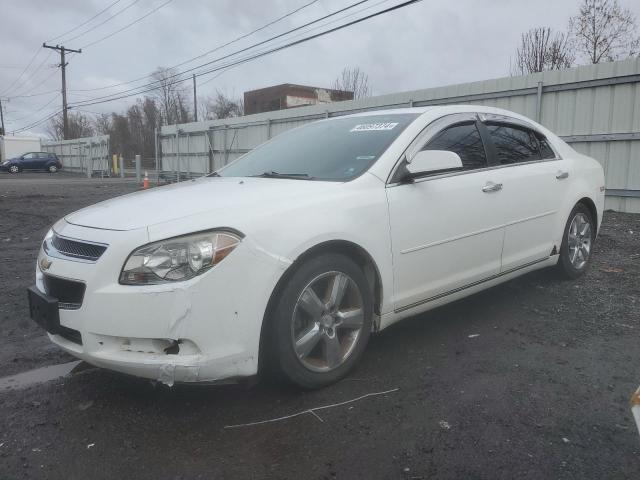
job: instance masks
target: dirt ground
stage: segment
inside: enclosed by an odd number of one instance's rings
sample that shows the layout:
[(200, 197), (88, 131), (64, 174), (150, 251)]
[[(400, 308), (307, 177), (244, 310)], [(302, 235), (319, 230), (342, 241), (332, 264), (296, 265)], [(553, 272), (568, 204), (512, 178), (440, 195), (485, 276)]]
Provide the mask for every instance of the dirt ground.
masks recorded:
[[(640, 439), (627, 404), (630, 396), (640, 383), (640, 216), (606, 212), (590, 273), (575, 282), (557, 280), (551, 271), (535, 272), (456, 303), (404, 321), (374, 336), (359, 367), (346, 379), (321, 391), (305, 392), (265, 383), (249, 388), (241, 386), (163, 386), (97, 369), (89, 369), (60, 380), (23, 389), (0, 392), (0, 478), (99, 479), (103, 478), (172, 479), (216, 478), (403, 479), (450, 478), (483, 479), (510, 478), (640, 478)], [(93, 181), (26, 174), (20, 178), (0, 176), (1, 320), (0, 376), (70, 360), (47, 342), (43, 333), (28, 318), (24, 289), (33, 282), (33, 270), (39, 243), (51, 223), (71, 210), (136, 188), (134, 184), (117, 181)], [(269, 419), (394, 388), (398, 391), (323, 410), (274, 423), (233, 429), (224, 426)]]

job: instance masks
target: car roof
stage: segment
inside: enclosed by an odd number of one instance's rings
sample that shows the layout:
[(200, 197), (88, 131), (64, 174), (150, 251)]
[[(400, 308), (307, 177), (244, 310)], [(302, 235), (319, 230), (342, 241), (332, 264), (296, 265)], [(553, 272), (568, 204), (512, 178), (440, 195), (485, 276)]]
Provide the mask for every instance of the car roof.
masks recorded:
[(489, 113), (508, 116), (531, 121), (531, 120), (521, 115), (514, 112), (494, 107), (466, 104), (456, 104), (452, 105), (441, 105), (418, 107), (413, 107), (386, 109), (369, 110), (342, 116), (332, 117), (333, 118), (358, 117), (363, 117), (379, 115), (414, 114), (420, 115), (429, 113), (430, 114), (443, 115), (467, 112)]

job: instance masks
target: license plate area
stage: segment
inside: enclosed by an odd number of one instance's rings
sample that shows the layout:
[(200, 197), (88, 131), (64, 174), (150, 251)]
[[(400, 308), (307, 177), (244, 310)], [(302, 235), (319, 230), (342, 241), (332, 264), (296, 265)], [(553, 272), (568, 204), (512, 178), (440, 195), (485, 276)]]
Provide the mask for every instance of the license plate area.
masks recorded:
[(60, 329), (60, 325), (58, 303), (57, 299), (41, 292), (34, 286), (27, 288), (30, 316), (31, 318), (48, 332), (52, 334), (57, 334)]

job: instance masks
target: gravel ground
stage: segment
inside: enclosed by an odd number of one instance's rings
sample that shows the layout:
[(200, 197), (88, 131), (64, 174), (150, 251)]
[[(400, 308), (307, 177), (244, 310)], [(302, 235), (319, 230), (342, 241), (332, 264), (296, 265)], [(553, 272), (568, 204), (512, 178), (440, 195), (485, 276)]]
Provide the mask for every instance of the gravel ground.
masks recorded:
[[(20, 390), (0, 392), (0, 478), (98, 479), (103, 478), (171, 479), (216, 478), (396, 478), (400, 479), (453, 478), (493, 479), (500, 478), (640, 478), (640, 441), (628, 407), (628, 399), (640, 382), (640, 287), (640, 216), (606, 212), (590, 273), (575, 282), (559, 281), (551, 271), (538, 271), (443, 308), (406, 320), (373, 337), (361, 363), (350, 377), (326, 389), (307, 393), (268, 384), (253, 386), (163, 386), (97, 369), (87, 369), (66, 378)], [(0, 243), (3, 247), (0, 376), (70, 359), (47, 345), (43, 335), (28, 319), (24, 290), (33, 280), (33, 265), (40, 241), (49, 225), (63, 214), (90, 203), (136, 189), (132, 184), (24, 175), (19, 179), (0, 177)], [(398, 391), (323, 410), (274, 423), (233, 429), (224, 426), (273, 418), (397, 387)]]
[(112, 179), (88, 179), (61, 173), (53, 175), (41, 173), (24, 173), (13, 175), (0, 173), (0, 274), (0, 291), (2, 295), (0, 306), (0, 377), (42, 366), (72, 359), (49, 342), (42, 329), (29, 319), (28, 305), (26, 301), (26, 288), (35, 282), (35, 263), (42, 239), (53, 223), (68, 213), (109, 198), (138, 190), (138, 186), (130, 180)]

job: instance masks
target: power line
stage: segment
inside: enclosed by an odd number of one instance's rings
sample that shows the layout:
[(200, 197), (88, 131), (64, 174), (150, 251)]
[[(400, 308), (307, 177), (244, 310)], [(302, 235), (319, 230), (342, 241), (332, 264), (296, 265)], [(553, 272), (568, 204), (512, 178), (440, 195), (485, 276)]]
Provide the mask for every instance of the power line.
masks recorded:
[(116, 0), (105, 8), (84, 22), (76, 26), (62, 34), (45, 41), (48, 43), (61, 38), (74, 31), (87, 24), (102, 14), (121, 1), (122, 0)]
[(42, 50), (38, 49), (32, 57), (25, 68), (22, 71), (16, 79), (5, 89), (1, 92), (0, 91), (0, 95), (4, 95), (6, 93), (11, 90), (12, 87), (21, 79), (24, 74), (32, 64), (40, 52)]
[(43, 105), (30, 113), (19, 118), (13, 119), (12, 118), (12, 122), (18, 122), (31, 117), (45, 109), (47, 107), (60, 96), (60, 92), (56, 92), (56, 95), (55, 95), (48, 101)]
[[(317, 30), (326, 26), (343, 20), (358, 14), (364, 11), (369, 10), (378, 6), (381, 4), (389, 2), (391, 0), (381, 0), (381, 1), (352, 13), (325, 23), (316, 27), (314, 27), (301, 34), (295, 35), (289, 39), (299, 38), (312, 31)], [(203, 82), (199, 83), (199, 88), (211, 82), (225, 73), (230, 70), (241, 65), (237, 64), (239, 65), (225, 66), (215, 75), (208, 79)], [(259, 52), (266, 52), (268, 49), (264, 49)], [(247, 59), (248, 57), (242, 57)]]
[[(169, 69), (177, 68), (181, 66), (208, 55), (223, 48), (239, 41), (261, 31), (273, 25), (318, 2), (320, 0), (313, 0), (263, 25), (256, 29), (240, 36), (224, 44), (220, 45), (197, 56), (172, 66)], [(128, 81), (109, 85), (107, 86), (88, 89), (81, 89), (69, 90), (73, 92), (98, 91), (112, 88), (137, 82), (137, 81), (144, 80), (152, 76), (152, 73)]]
[[(12, 99), (27, 98), (36, 97), (45, 95), (59, 91), (57, 90), (51, 90), (49, 91), (41, 92), (33, 94), (15, 95), (8, 97)], [(45, 81), (52, 77), (56, 72), (54, 71), (50, 77), (45, 78)]]
[(299, 30), (348, 10), (370, 0), (360, 0), (356, 2), (340, 9), (334, 11), (324, 16), (306, 23), (302, 25), (259, 42), (244, 48), (189, 69), (149, 83), (113, 94), (96, 97), (93, 100), (105, 99), (115, 95), (120, 95), (124, 93), (132, 92), (139, 89), (147, 88), (155, 84), (161, 84), (172, 78), (177, 77), (196, 70), (204, 66), (212, 64), (244, 52), (282, 37)]
[(69, 42), (75, 40), (96, 29), (101, 26), (110, 21), (124, 12), (140, 1), (141, 0), (135, 0), (129, 4), (106, 19), (100, 23), (97, 24), (84, 31), (81, 33), (64, 41)]
[(113, 36), (117, 34), (139, 22), (157, 11), (169, 3), (174, 0), (167, 0), (167, 1), (140, 17), (134, 21), (115, 31), (97, 40), (87, 44), (81, 47), (83, 49), (92, 46)]
[(53, 118), (60, 114), (63, 110), (59, 110), (39, 120), (21, 128), (12, 130), (12, 134), (18, 133), (35, 127), (40, 125)]
[[(122, 0), (117, 0), (86, 21), (61, 35), (56, 36), (46, 42), (48, 42), (60, 38), (72, 32), (85, 25), (121, 1)], [(3, 95), (11, 90), (14, 85), (20, 80), (29, 68), (42, 50), (39, 47), (27, 65), (16, 79), (4, 90), (0, 94)], [(133, 0), (135, 1), (106, 20), (93, 28), (102, 25), (138, 2), (140, 0)], [(32, 72), (31, 77), (32, 77), (43, 67), (41, 66), (47, 61), (45, 60)], [(92, 30), (89, 28), (84, 34)], [(81, 34), (72, 39), (78, 38)]]
[(29, 95), (29, 93), (35, 90), (41, 86), (57, 73), (57, 66), (56, 70), (52, 71), (51, 74), (46, 77), (39, 83), (30, 89), (27, 90), (19, 95), (13, 95), (8, 98), (14, 99), (19, 98), (23, 98), (33, 96), (37, 96), (49, 93), (52, 93), (52, 91), (40, 93), (39, 94)]
[[(319, 33), (311, 35), (284, 45), (272, 48), (264, 52), (252, 55), (234, 62), (199, 73), (194, 74), (198, 77), (206, 74), (253, 60), (306, 42), (362, 22), (375, 17), (385, 14), (421, 1), (423, 0), (409, 0), (404, 2), (349, 22)], [(109, 102), (142, 94), (161, 88), (161, 85), (131, 94), (117, 96), (103, 100), (99, 100), (100, 96), (94, 101), (89, 100), (74, 103), (74, 106), (86, 106)], [(189, 77), (173, 81), (164, 85), (171, 85), (181, 83), (189, 79)], [(231, 54), (221, 58), (225, 58), (236, 54)], [(214, 62), (207, 62), (206, 65)], [(186, 70), (183, 74), (190, 71)], [(244, 49), (237, 53), (248, 49)]]
[[(423, 0), (409, 0), (354, 20), (342, 25), (303, 38), (253, 55), (249, 55), (234, 62), (205, 71), (196, 74), (196, 76), (206, 75), (213, 72), (221, 70), (226, 70), (232, 67), (272, 53), (292, 47), (348, 27), (378, 16), (388, 13), (421, 1)], [(77, 102), (68, 108), (80, 108), (88, 106), (117, 100), (149, 92), (159, 88), (155, 87), (147, 90), (128, 95), (124, 95), (100, 101), (91, 101)], [(23, 131), (38, 125), (48, 120), (61, 112), (59, 111), (34, 123), (16, 130), (15, 132)], [(189, 77), (177, 80), (171, 83), (176, 84), (189, 80)]]

